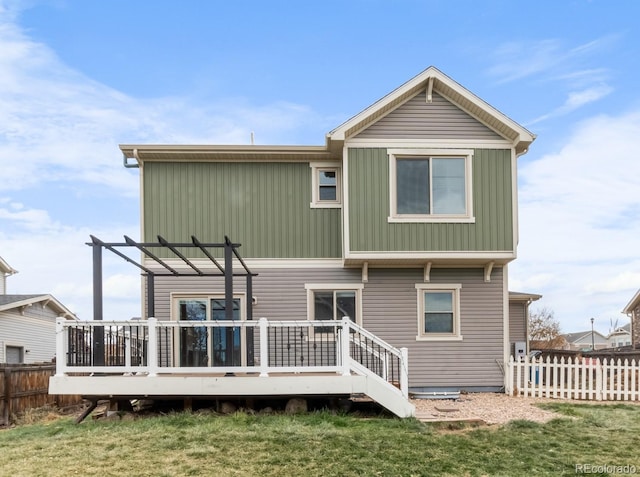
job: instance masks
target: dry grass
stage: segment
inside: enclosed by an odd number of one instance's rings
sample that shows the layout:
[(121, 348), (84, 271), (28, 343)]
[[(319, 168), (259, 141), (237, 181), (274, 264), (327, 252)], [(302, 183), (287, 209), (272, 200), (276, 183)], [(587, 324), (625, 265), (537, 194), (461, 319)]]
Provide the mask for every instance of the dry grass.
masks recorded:
[(464, 430), (460, 432), (441, 431), (429, 424), (385, 417), (361, 417), (320, 412), (297, 416), (236, 414), (227, 416), (174, 413), (153, 418), (124, 421), (89, 420), (76, 426), (71, 417), (49, 420), (46, 413), (42, 423), (21, 426), (0, 432), (0, 474), (16, 476), (66, 476), (70, 475), (133, 476), (227, 476), (250, 475), (272, 476), (449, 475), (456, 476), (575, 475), (575, 464), (636, 465), (640, 470), (640, 457), (637, 452), (637, 436), (640, 432), (640, 414), (636, 406), (620, 405), (604, 406), (560, 404), (545, 404), (544, 407), (568, 417), (543, 423), (521, 420), (502, 426)]

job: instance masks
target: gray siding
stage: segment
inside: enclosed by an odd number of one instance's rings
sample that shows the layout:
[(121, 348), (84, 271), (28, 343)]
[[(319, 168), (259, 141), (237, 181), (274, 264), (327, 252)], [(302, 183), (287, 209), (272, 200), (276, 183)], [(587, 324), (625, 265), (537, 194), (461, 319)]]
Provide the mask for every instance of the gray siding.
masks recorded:
[(0, 312), (0, 340), (3, 344), (0, 354), (0, 362), (5, 362), (5, 346), (11, 346), (24, 347), (24, 363), (51, 362), (56, 353), (55, 338), (55, 325), (56, 315), (51, 309), (42, 306), (42, 303), (36, 303), (26, 309), (23, 316), (18, 309)]
[[(527, 307), (526, 302), (510, 302), (509, 307), (509, 342), (511, 343), (518, 341), (526, 341), (527, 337), (526, 324), (526, 309)], [(513, 354), (513, 349), (511, 351)]]
[[(461, 321), (462, 341), (417, 341), (417, 293), (414, 284), (423, 283), (423, 269), (379, 269), (369, 268), (369, 278), (362, 293), (364, 327), (395, 346), (409, 348), (409, 385), (414, 388), (437, 387), (469, 388), (480, 387), (502, 387), (503, 377), (497, 361), (503, 361), (503, 281), (502, 268), (494, 269), (491, 282), (484, 282), (482, 269), (432, 269), (431, 283), (461, 283)], [(258, 302), (254, 310), (254, 320), (260, 317), (288, 320), (307, 318), (307, 294), (304, 283), (361, 283), (361, 269), (296, 269), (253, 270), (259, 273), (253, 283), (253, 295)], [(224, 289), (222, 281), (216, 278), (184, 278), (178, 279), (158, 278), (156, 284), (156, 318), (164, 320), (169, 319), (170, 293), (222, 293)], [(244, 279), (236, 278), (235, 291), (244, 292)]]
[[(251, 270), (259, 274), (253, 281), (253, 295), (257, 300), (257, 305), (253, 308), (254, 320), (264, 316), (269, 319), (300, 320), (307, 320), (307, 294), (304, 284), (320, 282), (335, 283), (361, 283), (361, 269), (311, 269), (297, 268), (295, 269), (273, 269), (265, 270), (257, 269)], [(197, 293), (224, 294), (224, 283), (222, 278), (216, 277), (199, 278), (195, 277), (183, 277), (179, 279), (168, 277), (157, 277), (155, 285), (156, 299), (156, 317), (160, 320), (169, 320), (170, 293), (182, 294)], [(234, 292), (244, 293), (246, 281), (241, 277), (234, 277)]]
[(460, 295), (462, 341), (416, 341), (417, 331), (417, 294), (414, 284), (423, 282), (423, 269), (409, 270), (378, 269), (369, 271), (369, 282), (365, 288), (364, 305), (364, 327), (395, 346), (409, 348), (409, 387), (417, 388), (450, 387), (454, 388), (503, 387), (503, 375), (496, 361), (503, 362), (503, 282), (502, 269), (493, 269), (491, 283), (484, 282), (482, 269), (431, 269), (431, 283), (460, 283), (462, 287)]
[(433, 92), (431, 104), (426, 102), (426, 93), (423, 91), (386, 116), (355, 136), (356, 138), (399, 139), (459, 139), (500, 140), (504, 138), (438, 94)]

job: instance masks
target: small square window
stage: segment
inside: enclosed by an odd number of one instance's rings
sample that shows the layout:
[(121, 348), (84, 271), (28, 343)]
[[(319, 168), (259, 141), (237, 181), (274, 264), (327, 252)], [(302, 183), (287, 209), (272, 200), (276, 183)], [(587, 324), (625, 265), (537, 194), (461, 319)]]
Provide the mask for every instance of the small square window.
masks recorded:
[(318, 170), (319, 178), (319, 201), (337, 201), (337, 172), (334, 170)]
[(310, 206), (313, 208), (341, 208), (341, 183), (340, 168), (323, 164), (311, 163), (312, 175), (312, 200)]

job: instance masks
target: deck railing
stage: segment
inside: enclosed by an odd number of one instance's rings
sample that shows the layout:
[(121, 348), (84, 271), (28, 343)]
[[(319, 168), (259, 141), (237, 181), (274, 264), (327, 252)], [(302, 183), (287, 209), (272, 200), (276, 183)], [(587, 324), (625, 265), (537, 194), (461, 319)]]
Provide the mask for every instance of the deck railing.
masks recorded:
[(406, 348), (397, 349), (345, 317), (339, 321), (297, 321), (260, 319), (256, 321), (161, 321), (156, 319), (124, 321), (73, 321), (61, 319), (57, 320), (57, 375), (138, 374), (152, 377), (165, 374), (252, 373), (266, 378), (273, 373), (298, 373), (333, 372), (345, 375), (365, 373), (375, 375), (400, 389), (404, 397), (408, 397), (408, 357)]

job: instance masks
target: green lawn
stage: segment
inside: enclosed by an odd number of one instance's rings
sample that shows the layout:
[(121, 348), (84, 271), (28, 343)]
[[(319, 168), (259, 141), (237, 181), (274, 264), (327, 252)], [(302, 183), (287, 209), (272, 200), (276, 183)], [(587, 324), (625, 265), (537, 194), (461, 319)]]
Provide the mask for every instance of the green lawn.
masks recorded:
[(576, 475), (576, 464), (620, 466), (634, 464), (640, 474), (640, 407), (625, 405), (575, 405), (559, 403), (545, 406), (566, 416), (543, 425), (519, 420), (502, 427), (451, 430), (417, 421), (382, 417), (367, 418), (323, 412), (295, 416), (273, 415), (257, 416), (240, 413), (230, 416), (203, 415), (183, 413), (126, 421), (87, 421), (79, 425), (67, 418), (0, 431), (0, 476), (177, 476), (188, 475), (211, 476), (243, 475), (260, 476), (368, 476), (427, 476), (440, 475), (463, 476)]

